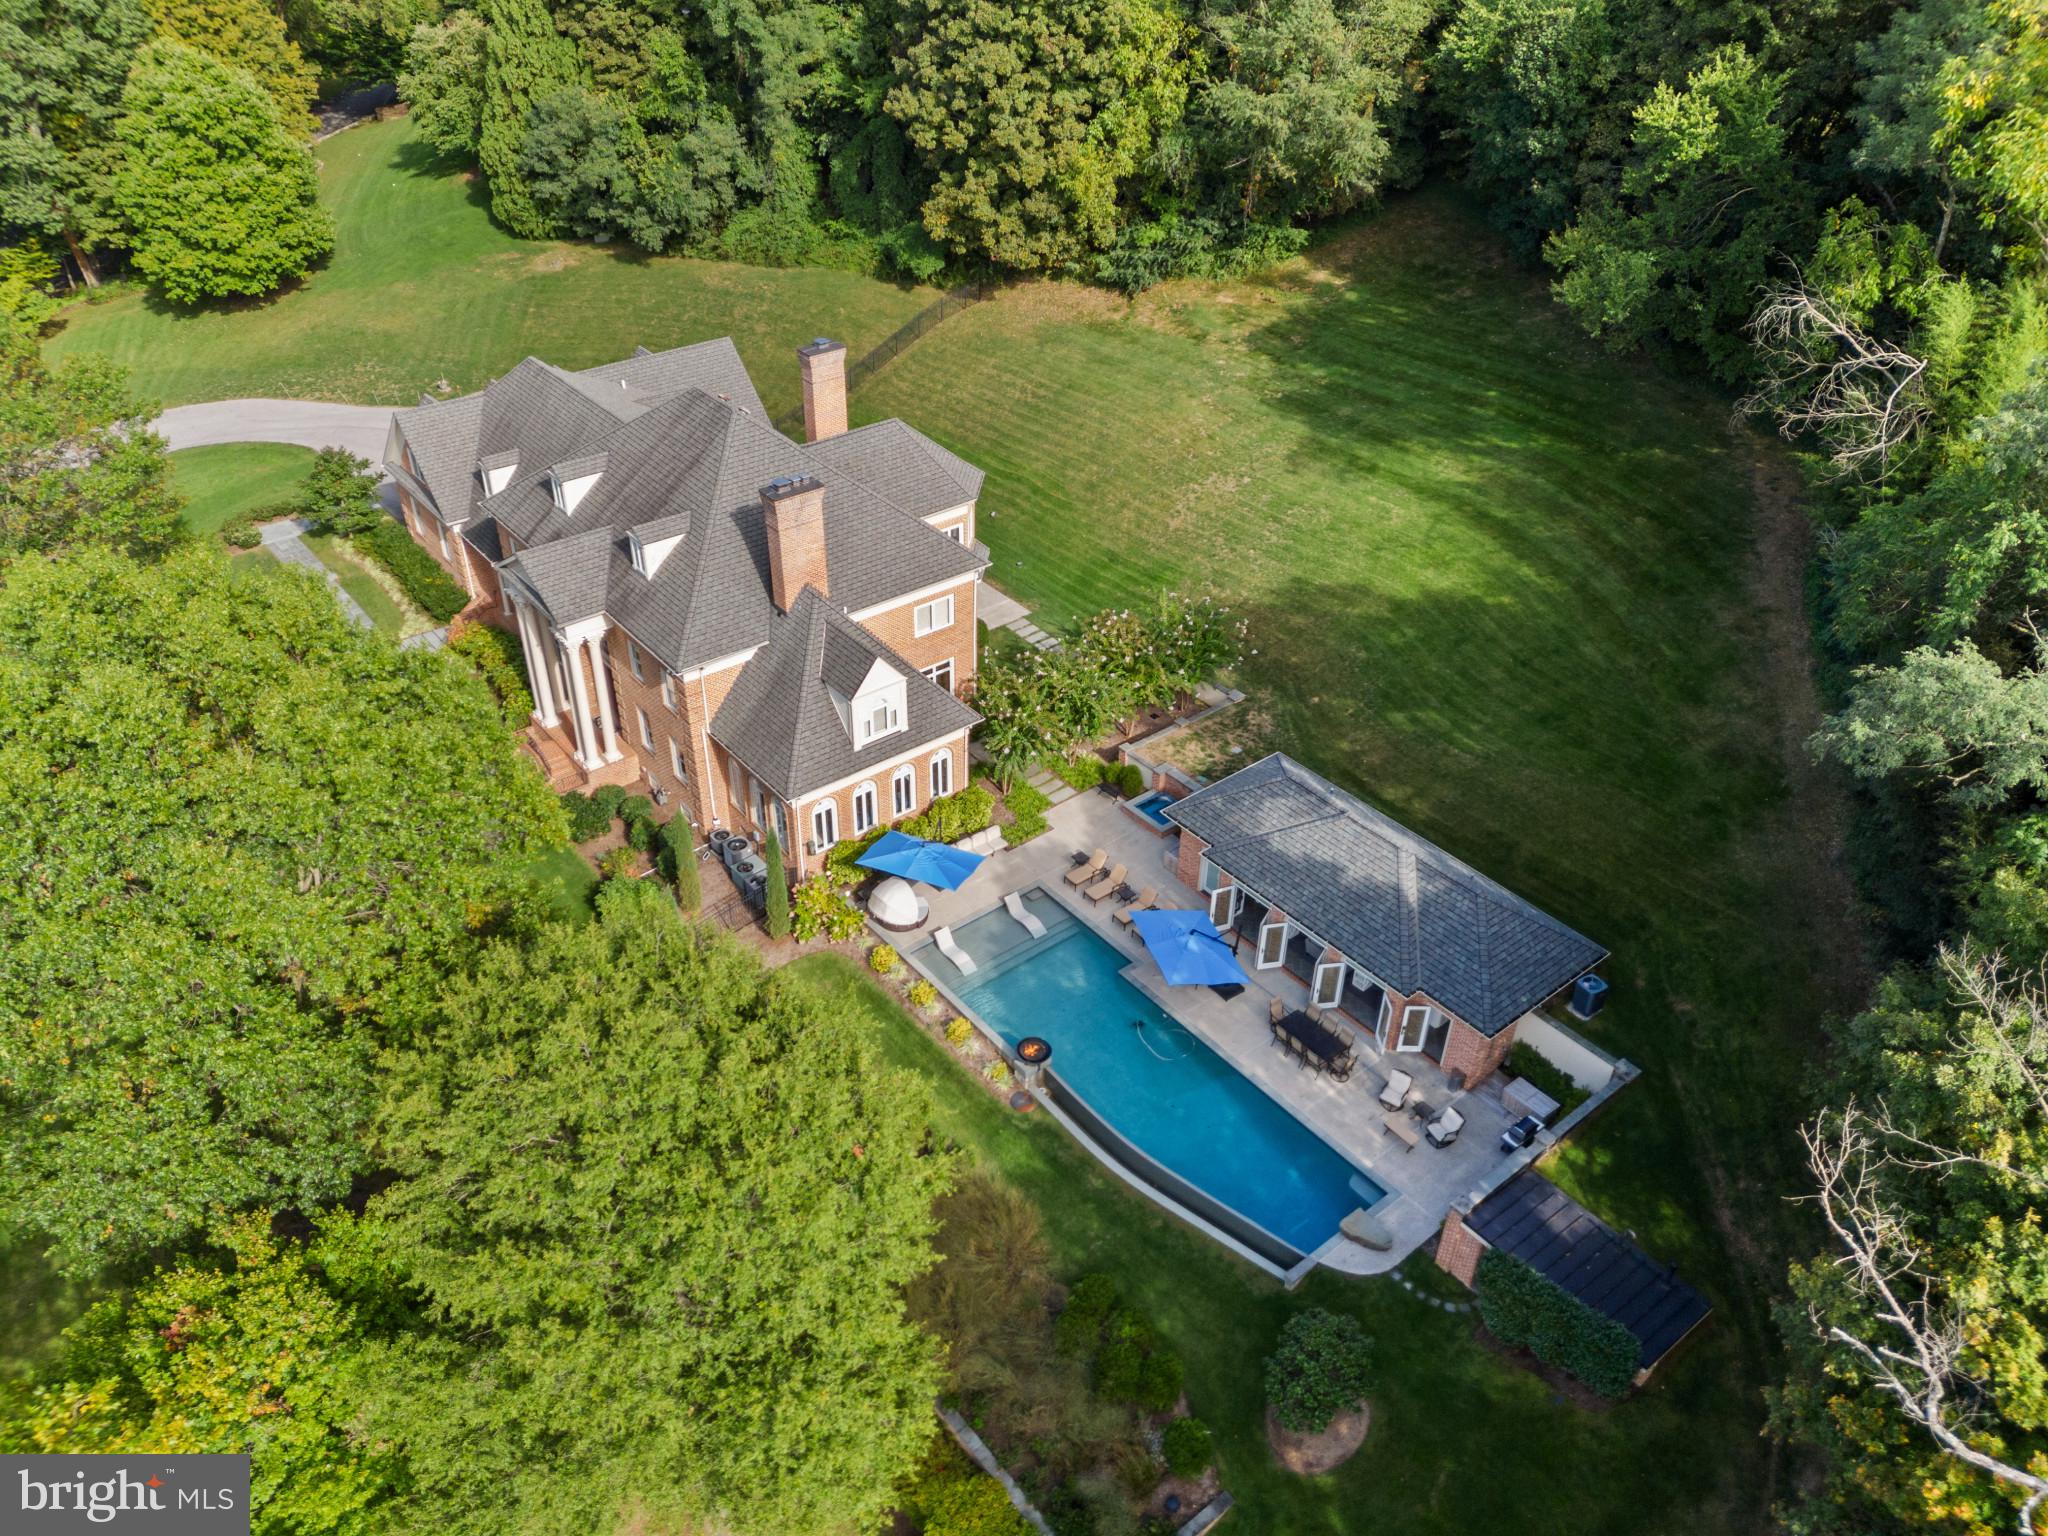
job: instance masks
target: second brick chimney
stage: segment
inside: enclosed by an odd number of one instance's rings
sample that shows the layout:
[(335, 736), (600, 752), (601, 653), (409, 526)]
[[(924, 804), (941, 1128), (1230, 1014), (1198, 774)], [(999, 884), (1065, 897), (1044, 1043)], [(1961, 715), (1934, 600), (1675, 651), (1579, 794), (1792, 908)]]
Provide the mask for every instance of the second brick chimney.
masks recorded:
[(778, 480), (762, 490), (773, 602), (778, 610), (787, 613), (806, 586), (815, 586), (822, 595), (829, 595), (827, 552), (824, 518), (824, 487), (817, 479), (810, 477)]
[(807, 441), (813, 442), (844, 433), (848, 426), (845, 368), (846, 349), (844, 344), (821, 337), (797, 350), (800, 367), (804, 421)]

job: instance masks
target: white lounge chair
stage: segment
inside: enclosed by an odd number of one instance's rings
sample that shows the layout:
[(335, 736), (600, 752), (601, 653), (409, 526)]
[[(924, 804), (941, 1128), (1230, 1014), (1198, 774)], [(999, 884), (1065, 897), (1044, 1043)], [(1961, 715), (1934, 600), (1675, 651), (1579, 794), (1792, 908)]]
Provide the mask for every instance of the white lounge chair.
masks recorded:
[(1464, 1117), (1453, 1107), (1447, 1107), (1426, 1128), (1425, 1133), (1435, 1147), (1445, 1147), (1454, 1142), (1465, 1123)]
[(973, 974), (977, 969), (976, 962), (959, 947), (949, 927), (943, 926), (935, 930), (934, 939), (940, 951), (962, 975)]
[(1412, 1075), (1396, 1070), (1390, 1074), (1380, 1097), (1380, 1102), (1388, 1108), (1398, 1111), (1404, 1106), (1413, 1087)]
[(1047, 931), (1043, 922), (1024, 907), (1020, 892), (1012, 891), (1004, 896), (1005, 908), (1014, 919), (1025, 928), (1030, 937), (1035, 939), (1044, 937)]

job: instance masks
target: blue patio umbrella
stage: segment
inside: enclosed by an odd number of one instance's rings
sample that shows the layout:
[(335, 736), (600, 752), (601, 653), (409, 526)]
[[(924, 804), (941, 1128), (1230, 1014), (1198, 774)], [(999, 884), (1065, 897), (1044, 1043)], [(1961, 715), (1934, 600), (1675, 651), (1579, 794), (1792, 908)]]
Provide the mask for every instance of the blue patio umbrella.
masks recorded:
[(1144, 944), (1156, 960), (1167, 983), (1175, 985), (1221, 985), (1246, 983), (1248, 978), (1233, 955), (1231, 943), (1220, 934), (1205, 911), (1168, 909), (1136, 912), (1132, 917)]
[(941, 843), (924, 840), (891, 829), (856, 860), (859, 865), (946, 890), (956, 889), (966, 881), (984, 860), (982, 856)]

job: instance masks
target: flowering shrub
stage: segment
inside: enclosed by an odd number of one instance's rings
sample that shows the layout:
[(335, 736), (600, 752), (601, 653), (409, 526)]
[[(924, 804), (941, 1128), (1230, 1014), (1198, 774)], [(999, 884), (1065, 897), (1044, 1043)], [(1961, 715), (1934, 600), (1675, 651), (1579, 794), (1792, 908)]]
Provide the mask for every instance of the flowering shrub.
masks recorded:
[(598, 865), (600, 875), (607, 880), (624, 878), (631, 875), (635, 862), (634, 850), (622, 846), (611, 849), (600, 858)]
[(872, 971), (878, 975), (886, 976), (894, 974), (899, 968), (899, 956), (893, 946), (885, 943), (876, 945), (869, 951), (868, 962)]
[(1005, 1087), (1010, 1083), (1012, 1075), (1010, 1067), (1007, 1061), (999, 1057), (990, 1062), (984, 1073), (992, 1084), (999, 1088)]
[(926, 979), (920, 978), (911, 985), (908, 994), (909, 1001), (916, 1009), (928, 1010), (939, 1002), (939, 994), (934, 984)]
[(833, 942), (845, 942), (858, 936), (864, 925), (859, 913), (826, 876), (814, 875), (795, 888), (792, 918), (793, 931), (798, 940), (807, 941), (823, 938)]
[(956, 1016), (945, 1026), (945, 1036), (948, 1043), (956, 1049), (964, 1049), (972, 1039), (974, 1034), (973, 1024), (963, 1017)]
[(1213, 601), (1166, 593), (1151, 611), (1107, 610), (1086, 621), (1071, 644), (1006, 660), (990, 658), (976, 681), (974, 705), (984, 717), (979, 737), (998, 783), (1010, 785), (1037, 763), (1068, 758), (1116, 724), (1144, 709), (1168, 704), (1219, 669), (1234, 664), (1241, 653), (1246, 625)]

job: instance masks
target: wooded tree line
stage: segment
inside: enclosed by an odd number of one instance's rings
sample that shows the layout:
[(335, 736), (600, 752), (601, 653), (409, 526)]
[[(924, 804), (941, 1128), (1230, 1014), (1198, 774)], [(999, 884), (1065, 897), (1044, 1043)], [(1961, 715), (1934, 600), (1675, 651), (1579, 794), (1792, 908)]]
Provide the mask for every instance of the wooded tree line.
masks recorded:
[(253, 1529), (273, 1536), (389, 1530), (580, 1532), (635, 1520), (666, 1530), (697, 1522), (768, 1536), (874, 1527), (932, 1439), (938, 1346), (905, 1317), (904, 1286), (933, 1263), (934, 1201), (952, 1178), (921, 1083), (884, 1068), (849, 1007), (770, 973), (733, 941), (685, 925), (661, 882), (609, 881), (592, 922), (554, 918), (524, 868), (565, 836), (561, 806), (526, 760), (486, 683), (458, 656), (404, 650), (345, 621), (323, 583), (289, 571), (240, 571), (182, 533), (164, 446), (117, 371), (92, 358), (47, 368), (27, 327), (0, 316), (0, 1257), (11, 1291), (60, 1270), (99, 1299), (27, 1379), (0, 1374), (0, 1448), (11, 1452), (212, 1451), (253, 1455)]

